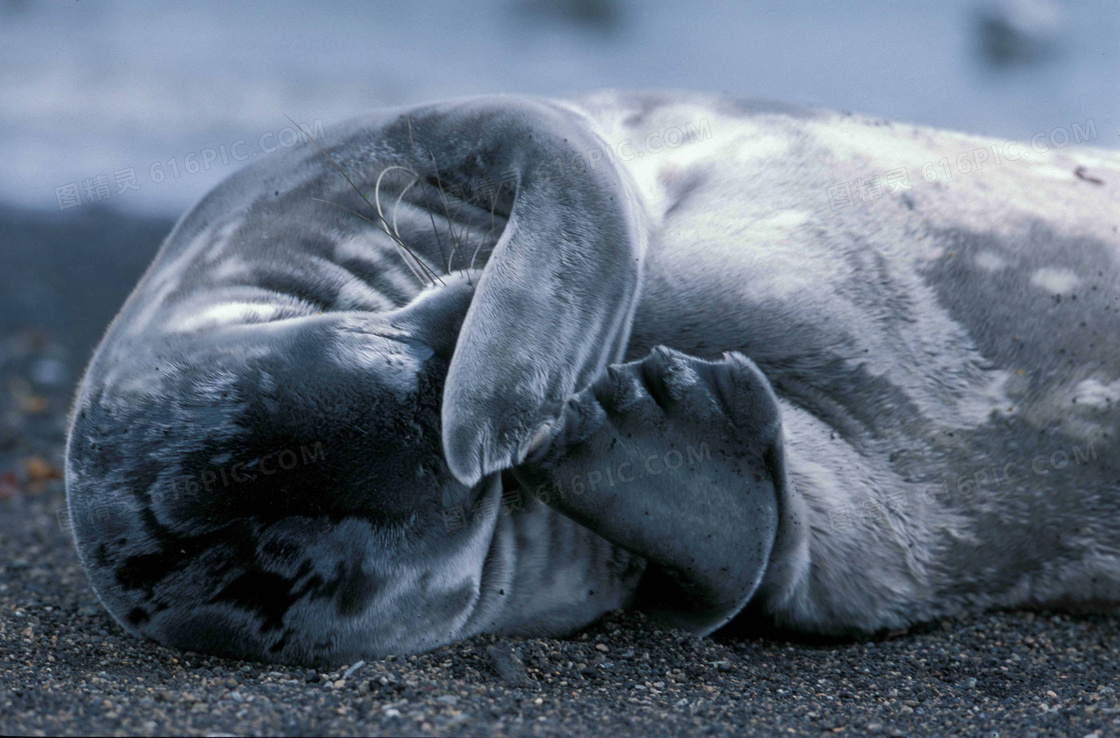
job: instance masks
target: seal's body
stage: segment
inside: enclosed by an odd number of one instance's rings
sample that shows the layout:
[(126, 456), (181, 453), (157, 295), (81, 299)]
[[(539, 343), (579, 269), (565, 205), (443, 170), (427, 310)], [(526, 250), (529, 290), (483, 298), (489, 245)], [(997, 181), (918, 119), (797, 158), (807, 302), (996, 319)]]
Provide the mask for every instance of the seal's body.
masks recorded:
[(332, 132), (324, 151), (308, 144), (237, 173), (181, 220), (107, 334), (82, 384), (71, 428), (67, 468), (71, 515), (80, 556), (105, 607), (129, 630), (183, 648), (273, 661), (326, 662), (423, 650), (480, 632), (560, 636), (630, 604), (694, 632), (711, 632), (738, 615), (823, 634), (866, 632), (992, 605), (1120, 602), (1120, 472), (1114, 451), (1120, 372), (1120, 155), (1043, 139), (1018, 144), (789, 107), (697, 96), (604, 93), (572, 102), (494, 96), (384, 113)]

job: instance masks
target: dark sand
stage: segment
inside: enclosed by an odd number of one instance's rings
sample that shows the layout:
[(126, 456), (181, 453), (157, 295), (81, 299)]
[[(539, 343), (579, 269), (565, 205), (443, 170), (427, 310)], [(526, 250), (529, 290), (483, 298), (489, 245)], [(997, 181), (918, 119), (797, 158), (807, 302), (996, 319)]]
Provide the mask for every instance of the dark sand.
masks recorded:
[(667, 735), (697, 734), (828, 735), (1120, 735), (1120, 617), (1032, 613), (998, 613), (932, 624), (907, 634), (857, 643), (809, 644), (762, 637), (701, 639), (655, 628), (637, 614), (617, 614), (580, 636), (564, 640), (522, 640), (482, 637), (419, 656), (368, 661), (348, 675), (238, 662), (173, 651), (125, 635), (97, 603), (55, 512), (65, 503), (61, 470), (65, 416), (74, 384), (102, 330), (147, 263), (170, 223), (124, 218), (91, 209), (67, 218), (0, 212), (0, 734), (454, 734)]

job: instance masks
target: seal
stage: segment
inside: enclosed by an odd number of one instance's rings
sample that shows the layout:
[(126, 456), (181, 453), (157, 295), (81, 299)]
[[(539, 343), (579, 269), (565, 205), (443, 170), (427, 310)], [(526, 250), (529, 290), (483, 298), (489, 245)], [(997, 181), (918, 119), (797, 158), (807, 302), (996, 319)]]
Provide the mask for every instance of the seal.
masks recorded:
[(1022, 144), (773, 103), (692, 94), (607, 92), (567, 101), (495, 95), (377, 113), (235, 173), (180, 220), (104, 337), (82, 381), (71, 420), (66, 471), (72, 528), (80, 558), (102, 603), (127, 631), (174, 647), (262, 661), (319, 664), (422, 651), (483, 632), (543, 637), (570, 634), (615, 608), (639, 607), (667, 624), (704, 634), (729, 625), (840, 635), (866, 633), (993, 606), (1104, 605), (1120, 602), (1120, 465), (1116, 451), (1120, 365), (1120, 156), (1051, 134)]

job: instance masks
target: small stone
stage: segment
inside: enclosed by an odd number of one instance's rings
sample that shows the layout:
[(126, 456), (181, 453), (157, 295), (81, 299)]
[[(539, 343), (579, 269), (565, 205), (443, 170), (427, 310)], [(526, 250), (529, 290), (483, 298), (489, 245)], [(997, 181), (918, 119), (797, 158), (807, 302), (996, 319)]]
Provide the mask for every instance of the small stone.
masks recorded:
[(488, 654), (495, 669), (501, 679), (511, 686), (527, 686), (533, 683), (529, 677), (525, 666), (519, 654), (507, 643), (498, 643), (488, 648)]
[(47, 410), (49, 403), (46, 397), (39, 395), (30, 394), (32, 395), (21, 396), (18, 401), (18, 405), (21, 411), (29, 415), (41, 414)]
[(451, 705), (455, 705), (459, 702), (459, 697), (454, 695), (441, 695), (435, 699), (435, 701), (444, 704)]
[(901, 714), (905, 714), (906, 715), (911, 714), (915, 711), (913, 708), (905, 704), (900, 710)]
[(599, 643), (595, 645), (596, 650), (603, 652), (608, 652), (609, 650), (607, 644)]
[(0, 500), (16, 499), (20, 492), (17, 479), (15, 474), (11, 472), (0, 473)]
[(29, 481), (34, 482), (42, 482), (63, 477), (61, 471), (39, 456), (33, 456), (23, 461), (23, 466)]

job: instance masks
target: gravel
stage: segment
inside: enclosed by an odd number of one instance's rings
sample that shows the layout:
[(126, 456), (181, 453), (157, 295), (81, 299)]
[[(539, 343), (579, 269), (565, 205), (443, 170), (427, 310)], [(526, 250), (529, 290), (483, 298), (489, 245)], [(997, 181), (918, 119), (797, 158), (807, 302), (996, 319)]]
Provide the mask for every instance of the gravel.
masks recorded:
[(415, 657), (372, 659), (324, 672), (233, 661), (171, 650), (125, 635), (99, 605), (52, 510), (62, 502), (62, 489), (56, 487), (0, 503), (0, 733), (27, 735), (116, 734), (355, 735), (372, 733), (450, 735), (679, 735), (683, 734), (894, 735), (1115, 735), (1120, 733), (1119, 618), (1024, 612), (992, 614), (933, 625), (915, 633), (857, 643), (815, 644), (766, 639), (699, 638), (654, 627), (638, 613), (616, 613), (587, 632), (566, 640), (480, 637)]
[[(66, 405), (92, 337), (65, 333), (66, 322), (43, 326), (15, 320), (0, 333), (0, 734), (37, 735), (107, 734), (276, 735), (680, 735), (685, 734), (1090, 736), (1120, 735), (1119, 616), (1003, 612), (934, 623), (906, 633), (859, 642), (791, 642), (772, 636), (698, 638), (657, 628), (637, 613), (616, 613), (583, 634), (565, 640), (480, 637), (417, 656), (368, 660), (323, 672), (234, 661), (166, 649), (124, 634), (98, 604), (55, 512), (65, 503), (61, 469)], [(89, 284), (130, 286), (117, 273), (100, 280), (91, 272)], [(108, 306), (123, 299), (123, 293), (88, 297)], [(12, 227), (0, 212), (0, 239)], [(13, 298), (0, 294), (0, 314)]]

